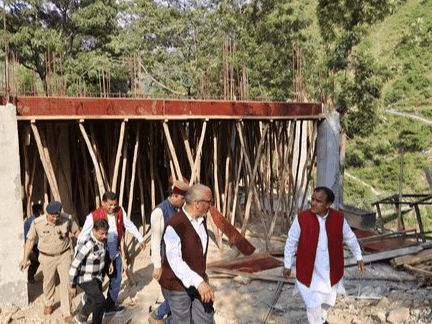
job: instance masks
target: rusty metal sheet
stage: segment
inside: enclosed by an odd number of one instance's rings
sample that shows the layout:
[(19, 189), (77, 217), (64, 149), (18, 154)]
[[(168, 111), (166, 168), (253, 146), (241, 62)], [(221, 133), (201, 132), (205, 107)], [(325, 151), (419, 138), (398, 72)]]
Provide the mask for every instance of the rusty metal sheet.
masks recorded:
[[(388, 251), (411, 246), (417, 245), (419, 244), (417, 240), (410, 238), (406, 238), (402, 237), (392, 237), (379, 240), (372, 242), (360, 243), (363, 249), (371, 251)], [(376, 233), (371, 232), (367, 231), (355, 230), (354, 232), (357, 238), (362, 238), (376, 235)]]
[(255, 248), (234, 226), (230, 224), (224, 216), (213, 206), (210, 208), (210, 213), (215, 224), (228, 238), (230, 242), (238, 248), (243, 254), (248, 255), (252, 254), (255, 250)]
[(229, 270), (234, 270), (252, 273), (270, 269), (278, 267), (283, 266), (283, 262), (273, 257), (269, 254), (254, 254), (246, 257), (238, 258), (231, 260), (224, 260), (208, 264), (207, 267), (209, 269), (212, 267), (223, 268)]

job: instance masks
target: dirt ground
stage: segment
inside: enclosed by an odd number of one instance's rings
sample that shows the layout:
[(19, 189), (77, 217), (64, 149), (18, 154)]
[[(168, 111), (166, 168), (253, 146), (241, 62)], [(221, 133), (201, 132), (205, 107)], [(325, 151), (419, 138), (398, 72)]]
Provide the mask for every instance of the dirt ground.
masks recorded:
[[(395, 270), (387, 262), (367, 264), (365, 276), (360, 276), (355, 266), (345, 269), (345, 285), (348, 296), (339, 296), (336, 305), (329, 310), (328, 322), (333, 324), (412, 323), (423, 324), (432, 323), (432, 286), (427, 282), (405, 272)], [(278, 283), (258, 280), (247, 280), (210, 276), (210, 283), (215, 291), (215, 324), (296, 323), (307, 323), (305, 306), (299, 295), (293, 296), (294, 285), (284, 283), (279, 298), (275, 300)], [(125, 273), (119, 298), (119, 302), (127, 309), (125, 313), (104, 320), (104, 324), (147, 324), (149, 312), (163, 300), (159, 285), (152, 277), (153, 266), (150, 261), (148, 248), (136, 256), (130, 275), (131, 281)], [(22, 309), (12, 305), (0, 305), (0, 323), (19, 323), (52, 324), (63, 323), (58, 301), (52, 315), (42, 315), (42, 274), (38, 272), (35, 284), (29, 284), (30, 305)], [(211, 239), (209, 246), (208, 262), (234, 258), (241, 256), (235, 248), (231, 248), (225, 240), (223, 247), (220, 251)], [(261, 239), (248, 237), (249, 241), (260, 251), (265, 248)], [(74, 313), (79, 309), (82, 291), (72, 301)], [(283, 269), (278, 268), (264, 271), (265, 274), (280, 276)], [(275, 250), (283, 248), (282, 242), (272, 242), (270, 248)], [(272, 312), (270, 306), (274, 300)]]

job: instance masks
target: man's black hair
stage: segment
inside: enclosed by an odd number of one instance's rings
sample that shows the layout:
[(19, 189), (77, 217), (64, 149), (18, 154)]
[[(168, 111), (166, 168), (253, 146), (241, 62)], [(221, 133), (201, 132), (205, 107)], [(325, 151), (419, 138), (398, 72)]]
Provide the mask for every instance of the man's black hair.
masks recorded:
[(37, 203), (36, 203), (32, 205), (32, 213), (36, 216), (38, 216), (43, 213), (43, 206), (41, 204)]
[(108, 200), (117, 200), (117, 194), (113, 192), (109, 191), (107, 192), (105, 192), (103, 196), (102, 201), (104, 201), (104, 202)]
[(106, 219), (100, 218), (102, 219), (99, 219), (94, 222), (93, 229), (98, 230), (104, 230), (108, 231), (109, 227), (108, 221)]
[(316, 187), (314, 190), (314, 192), (321, 191), (325, 192), (325, 193), (327, 197), (327, 203), (333, 204), (332, 203), (334, 202), (335, 198), (335, 196), (332, 190), (327, 187), (321, 186), (323, 187)]

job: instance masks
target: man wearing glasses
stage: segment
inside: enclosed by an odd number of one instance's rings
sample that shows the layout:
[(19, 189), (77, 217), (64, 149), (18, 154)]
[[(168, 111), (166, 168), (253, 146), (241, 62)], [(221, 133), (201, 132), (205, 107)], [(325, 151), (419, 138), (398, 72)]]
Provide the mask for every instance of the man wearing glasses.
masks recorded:
[(71, 323), (74, 321), (71, 314), (70, 303), (68, 292), (68, 274), (72, 256), (72, 241), (71, 236), (77, 237), (80, 231), (78, 226), (71, 216), (61, 212), (62, 206), (60, 202), (52, 201), (46, 208), (47, 215), (36, 219), (32, 224), (27, 235), (27, 239), (24, 251), (24, 257), (20, 264), (20, 270), (24, 271), (29, 264), (29, 260), (30, 252), (38, 238), (39, 260), (42, 267), (43, 276), (44, 308), (44, 314), (49, 316), (53, 311), (54, 297), (55, 289), (56, 273), (57, 271), (60, 279), (60, 307), (63, 314), (65, 323)]
[(209, 187), (198, 184), (189, 188), (185, 196), (185, 204), (180, 212), (176, 213), (169, 221), (164, 236), (164, 240), (166, 247), (166, 254), (162, 263), (162, 272), (159, 282), (162, 288), (162, 292), (171, 309), (173, 323), (191, 323), (210, 324), (214, 322), (214, 311), (213, 307), (214, 293), (208, 282), (208, 278), (206, 274), (206, 259), (208, 247), (208, 239), (206, 221), (205, 217), (212, 204), (212, 193)]

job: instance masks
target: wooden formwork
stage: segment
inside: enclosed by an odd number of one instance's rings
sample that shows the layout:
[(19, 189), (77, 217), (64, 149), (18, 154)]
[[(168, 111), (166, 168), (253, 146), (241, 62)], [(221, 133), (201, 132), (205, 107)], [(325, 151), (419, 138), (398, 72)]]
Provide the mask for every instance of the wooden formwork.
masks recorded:
[(318, 118), (308, 119), (232, 118), (211, 118), (201, 117), (152, 119), (136, 118), (121, 118), (117, 115), (108, 119), (88, 118), (68, 118), (55, 116), (39, 118), (29, 116), (19, 117), (20, 148), (22, 164), (23, 201), (27, 215), (31, 215), (31, 204), (40, 201), (45, 204), (52, 199), (60, 200), (64, 206), (64, 210), (76, 216), (81, 225), (86, 215), (100, 205), (101, 196), (107, 189), (119, 194), (119, 202), (134, 221), (141, 223), (144, 233), (147, 228), (150, 213), (155, 206), (165, 198), (165, 193), (172, 180), (176, 179), (205, 184), (213, 190), (216, 208), (245, 234), (251, 216), (259, 219), (261, 225), (260, 232), (265, 237), (285, 232), (292, 216), (297, 212), (305, 198), (306, 190), (315, 161)]

